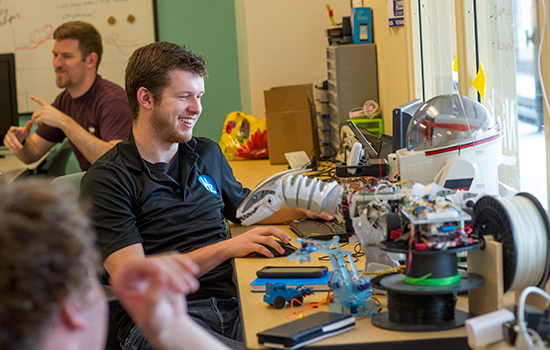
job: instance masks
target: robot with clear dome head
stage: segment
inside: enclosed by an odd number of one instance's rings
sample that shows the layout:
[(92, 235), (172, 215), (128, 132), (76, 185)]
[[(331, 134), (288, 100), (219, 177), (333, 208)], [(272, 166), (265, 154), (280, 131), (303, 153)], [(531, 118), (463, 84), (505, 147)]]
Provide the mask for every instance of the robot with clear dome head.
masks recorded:
[[(390, 167), (395, 174), (399, 173), (401, 181), (408, 180), (428, 185), (434, 182), (456, 192), (445, 196), (454, 204), (462, 207), (467, 204), (466, 195), (474, 193), (498, 194), (497, 166), (501, 161), (501, 145), (502, 133), (485, 107), (475, 100), (457, 95), (442, 95), (425, 102), (414, 115), (408, 127), (407, 136), (407, 148), (397, 151)], [(383, 258), (372, 250), (367, 253), (368, 243), (379, 243), (385, 237), (378, 237), (377, 232), (381, 230), (376, 221), (390, 213), (389, 201), (398, 201), (410, 192), (394, 189), (394, 184), (386, 185), (391, 192), (382, 192), (379, 184), (374, 192), (349, 183), (326, 182), (299, 174), (304, 170), (290, 170), (272, 176), (261, 182), (243, 201), (236, 212), (242, 224), (249, 225), (259, 222), (285, 206), (302, 208), (317, 213), (325, 212), (337, 216), (344, 212), (347, 219), (352, 219), (354, 231), (358, 235), (369, 260), (375, 262)], [(330, 258), (334, 271), (342, 271), (336, 280), (335, 293), (342, 303), (337, 312), (368, 313), (365, 302), (370, 296), (370, 285), (365, 284), (358, 278), (352, 279), (346, 268), (342, 269), (337, 260)], [(419, 222), (423, 225), (429, 224), (428, 241), (443, 243), (444, 249), (456, 246), (456, 233), (464, 234), (463, 215), (453, 211), (454, 216), (442, 211), (434, 214), (430, 219)], [(290, 256), (301, 261), (309, 257), (309, 253), (316, 250), (305, 239), (299, 252)], [(438, 227), (457, 227), (446, 223), (457, 221), (461, 222), (460, 231), (450, 233)], [(336, 256), (341, 253), (330, 245), (320, 249), (331, 256)], [(468, 237), (460, 237), (461, 244), (470, 244)], [(339, 242), (336, 236), (329, 244)], [(437, 237), (429, 241), (431, 234)], [(444, 236), (443, 242), (439, 237)]]
[(437, 96), (424, 103), (414, 115), (408, 127), (406, 136), (408, 148), (399, 150), (389, 159), (391, 175), (399, 175), (402, 180), (410, 180), (427, 185), (433, 183), (454, 190), (466, 190), (495, 195), (499, 195), (498, 178), (498, 166), (502, 161), (502, 134), (490, 113), (482, 104), (475, 100), (458, 94)]
[[(456, 190), (454, 203), (462, 206), (468, 192), (498, 195), (498, 166), (502, 160), (501, 151), (502, 133), (486, 108), (480, 103), (470, 98), (458, 95), (444, 95), (435, 97), (423, 104), (415, 114), (409, 125), (407, 133), (407, 149), (398, 150), (390, 164), (390, 172), (400, 176), (401, 181), (409, 180), (426, 185), (435, 183), (452, 190)], [(290, 170), (269, 177), (260, 183), (241, 204), (237, 211), (237, 215), (244, 225), (251, 225), (266, 218), (276, 211), (285, 206), (307, 209), (316, 213), (324, 212), (338, 216), (341, 205), (349, 200), (343, 186), (333, 182), (327, 182), (299, 175), (306, 170)], [(365, 203), (373, 200), (374, 196), (369, 193), (357, 193), (351, 196)], [(361, 215), (361, 210), (349, 213), (350, 219)], [(403, 193), (392, 193), (390, 196), (397, 201)]]

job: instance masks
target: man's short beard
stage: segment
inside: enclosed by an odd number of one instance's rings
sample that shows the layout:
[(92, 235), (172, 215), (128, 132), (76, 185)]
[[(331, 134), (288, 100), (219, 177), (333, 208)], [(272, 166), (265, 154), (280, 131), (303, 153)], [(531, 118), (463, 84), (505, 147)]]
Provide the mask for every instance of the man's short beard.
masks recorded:
[(67, 82), (63, 82), (60, 78), (56, 76), (55, 82), (57, 87), (63, 89), (63, 88), (67, 88), (68, 84), (69, 85)]
[(152, 111), (152, 115), (150, 119), (151, 128), (152, 132), (155, 132), (159, 138), (165, 142), (174, 143), (187, 143), (192, 138), (192, 134), (189, 138), (183, 137), (176, 132), (173, 131), (173, 126), (170, 122), (163, 118), (163, 111), (158, 109)]

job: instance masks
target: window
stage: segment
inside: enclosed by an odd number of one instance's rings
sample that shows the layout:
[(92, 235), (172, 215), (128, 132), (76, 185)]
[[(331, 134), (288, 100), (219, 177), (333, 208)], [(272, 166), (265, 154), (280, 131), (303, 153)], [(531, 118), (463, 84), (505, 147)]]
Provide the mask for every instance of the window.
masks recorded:
[(455, 24), (454, 0), (443, 0), (439, 1), (427, 0), (422, 0), (419, 7), (420, 29), (419, 33), (421, 46), (422, 60), (423, 94), (426, 100), (432, 97), (443, 94), (449, 94), (458, 92), (458, 76), (453, 70), (454, 58), (457, 52), (457, 48)]
[[(421, 76), (415, 82), (420, 85), (424, 101), (441, 94), (458, 93), (477, 99), (489, 110), (503, 131), (502, 153), (503, 158), (498, 170), (499, 181), (519, 191), (529, 192), (536, 196), (543, 206), (547, 207), (546, 162), (541, 91), (536, 66), (538, 43), (538, 0), (489, 0), (485, 1), (465, 0), (418, 0), (411, 3), (411, 13), (417, 13), (411, 29), (414, 47), (420, 50), (415, 58), (419, 63), (414, 62), (415, 76)], [(486, 78), (485, 95), (483, 99), (471, 85), (481, 64)], [(456, 57), (458, 72), (453, 69)]]

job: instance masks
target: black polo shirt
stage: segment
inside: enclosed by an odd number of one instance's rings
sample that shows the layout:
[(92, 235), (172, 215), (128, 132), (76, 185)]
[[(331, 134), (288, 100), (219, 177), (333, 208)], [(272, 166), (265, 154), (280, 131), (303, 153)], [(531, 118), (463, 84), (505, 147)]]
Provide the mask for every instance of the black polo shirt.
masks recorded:
[[(92, 203), (90, 213), (98, 238), (97, 242), (103, 259), (119, 249), (137, 243), (142, 243), (146, 255), (171, 251), (188, 252), (227, 239), (224, 218), (237, 223), (236, 210), (249, 192), (234, 177), (232, 170), (217, 143), (205, 138), (195, 138), (179, 146), (178, 152), (171, 164), (147, 164), (139, 154), (132, 133), (130, 137), (116, 145), (93, 164), (82, 179), (81, 198)], [(197, 292), (188, 296), (188, 300), (197, 300), (211, 297), (228, 298), (237, 296), (236, 287), (233, 282), (233, 269), (230, 259), (199, 278), (200, 288)]]

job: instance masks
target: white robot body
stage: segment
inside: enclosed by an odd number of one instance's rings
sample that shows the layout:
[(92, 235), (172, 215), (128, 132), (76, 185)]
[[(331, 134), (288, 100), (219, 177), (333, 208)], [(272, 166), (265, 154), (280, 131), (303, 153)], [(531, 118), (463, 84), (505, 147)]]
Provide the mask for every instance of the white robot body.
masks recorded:
[(389, 155), (390, 175), (394, 176), (398, 173), (401, 181), (409, 180), (426, 185), (433, 183), (454, 190), (464, 190), (480, 193), (498, 195), (499, 191), (498, 180), (498, 166), (502, 161), (502, 133), (486, 108), (476, 100), (467, 97), (454, 94), (437, 96), (423, 104), (414, 115), (408, 126), (406, 138), (407, 142), (407, 149), (396, 150), (395, 156)]
[(397, 150), (395, 157), (389, 157), (391, 162), (396, 162), (390, 165), (390, 171), (396, 171), (391, 176), (399, 174), (402, 181), (409, 180), (427, 185), (434, 182), (441, 186), (456, 190), (466, 190), (496, 195), (498, 194), (498, 166), (502, 161), (502, 132), (484, 139), (463, 144), (422, 151), (409, 151), (405, 149)]

